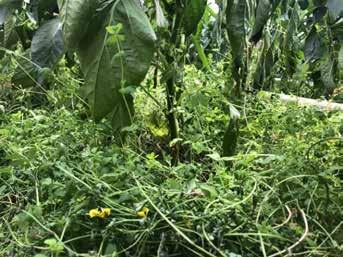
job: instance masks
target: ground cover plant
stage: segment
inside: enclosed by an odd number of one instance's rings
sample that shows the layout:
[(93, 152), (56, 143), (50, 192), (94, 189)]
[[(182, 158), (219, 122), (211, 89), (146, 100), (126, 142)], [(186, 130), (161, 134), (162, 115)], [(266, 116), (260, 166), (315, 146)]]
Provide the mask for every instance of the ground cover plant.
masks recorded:
[(0, 0), (1, 73), (0, 82), (0, 256), (40, 257), (85, 256), (226, 256), (233, 257), (316, 256), (343, 256), (343, 112), (331, 108), (330, 103), (324, 108), (280, 101), (275, 93), (285, 93), (310, 98), (342, 101), (342, 36), (343, 4), (340, 0), (316, 1), (244, 1), (160, 0), (149, 1), (123, 0), (43, 1)]

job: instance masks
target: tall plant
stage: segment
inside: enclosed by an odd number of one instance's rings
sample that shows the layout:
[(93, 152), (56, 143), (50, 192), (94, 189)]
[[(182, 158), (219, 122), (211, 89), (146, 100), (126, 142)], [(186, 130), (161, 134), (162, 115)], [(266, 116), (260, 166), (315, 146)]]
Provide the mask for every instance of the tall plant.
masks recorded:
[(64, 42), (69, 49), (77, 53), (85, 79), (83, 94), (88, 101), (92, 115), (96, 121), (108, 116), (112, 121), (113, 131), (122, 140), (121, 129), (131, 124), (134, 113), (133, 100), (129, 89), (138, 86), (144, 78), (150, 66), (154, 54), (156, 37), (148, 19), (139, 3), (134, 0), (93, 1), (89, 0), (62, 0), (58, 1), (63, 28)]

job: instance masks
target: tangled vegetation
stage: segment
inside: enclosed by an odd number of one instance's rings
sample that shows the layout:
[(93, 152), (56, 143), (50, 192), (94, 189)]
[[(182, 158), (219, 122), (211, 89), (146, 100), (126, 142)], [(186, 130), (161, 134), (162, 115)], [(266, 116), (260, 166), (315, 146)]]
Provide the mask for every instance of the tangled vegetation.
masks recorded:
[(0, 0), (0, 71), (0, 256), (37, 257), (81, 256), (85, 257), (144, 256), (168, 257), (177, 256), (267, 257), (286, 256), (321, 257), (342, 257), (343, 250), (343, 111), (327, 109), (281, 101), (269, 93), (284, 93), (311, 98), (325, 98), (342, 104), (343, 4), (340, 0), (314, 1), (276, 0), (216, 1), (215, 9), (205, 0), (157, 0), (151, 1), (121, 0)]

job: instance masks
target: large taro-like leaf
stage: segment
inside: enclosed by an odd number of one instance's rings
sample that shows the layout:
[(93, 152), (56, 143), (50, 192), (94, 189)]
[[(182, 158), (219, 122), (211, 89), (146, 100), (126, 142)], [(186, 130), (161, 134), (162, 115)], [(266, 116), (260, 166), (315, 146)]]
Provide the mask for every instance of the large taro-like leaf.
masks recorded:
[(42, 25), (36, 32), (32, 40), (31, 51), (32, 61), (41, 67), (53, 68), (63, 55), (64, 53), (64, 47), (62, 35), (62, 25), (59, 18), (57, 17)]
[[(136, 0), (121, 0), (112, 4), (111, 8), (106, 7), (97, 13), (92, 20), (94, 26), (100, 28), (95, 34), (88, 34), (84, 41), (79, 46), (78, 53), (85, 78), (85, 86), (83, 92), (89, 103), (94, 120), (99, 120), (111, 113), (113, 120), (113, 127), (115, 131), (118, 131), (124, 126), (130, 125), (131, 121), (130, 117), (133, 113), (132, 101), (129, 96), (126, 97), (120, 92), (123, 87), (130, 86), (137, 86), (144, 78), (150, 66), (154, 51), (154, 44), (156, 37), (152, 29), (148, 19)], [(117, 26), (121, 24), (120, 40), (112, 42), (111, 36), (106, 28), (110, 26)], [(105, 17), (101, 23), (101, 17)]]
[(207, 1), (205, 0), (188, 0), (186, 1), (185, 2), (185, 7), (183, 20), (183, 24), (185, 31), (186, 35), (189, 35), (196, 32), (198, 23), (199, 23), (205, 11), (207, 5)]
[(69, 49), (75, 49), (83, 39), (87, 31), (93, 16), (95, 15), (97, 7), (97, 1), (91, 0), (58, 0), (59, 10), (60, 8), (60, 14), (63, 25), (63, 34), (66, 46)]

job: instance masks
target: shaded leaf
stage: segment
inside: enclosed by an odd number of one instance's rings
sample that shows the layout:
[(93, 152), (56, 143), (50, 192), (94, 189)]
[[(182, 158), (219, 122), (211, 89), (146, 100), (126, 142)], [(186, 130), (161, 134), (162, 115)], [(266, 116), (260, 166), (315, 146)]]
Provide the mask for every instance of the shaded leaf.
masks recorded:
[(23, 56), (19, 56), (19, 57), (15, 59), (18, 64), (18, 66), (15, 71), (11, 81), (14, 85), (19, 86), (26, 88), (31, 87), (36, 85), (36, 81), (35, 80), (38, 75), (38, 67), (31, 61), (31, 57), (30, 52), (28, 49), (24, 54)]
[(315, 27), (313, 27), (306, 39), (305, 42), (305, 47), (304, 51), (305, 55), (305, 59), (312, 62), (317, 60), (318, 59), (323, 55), (324, 49), (323, 43), (318, 33), (317, 32)]
[[(101, 28), (97, 33), (80, 44), (78, 51), (82, 68), (85, 75), (85, 86), (83, 92), (85, 96), (89, 101), (92, 114), (95, 120), (99, 120), (111, 113), (113, 127), (115, 131), (120, 131), (121, 128), (130, 124), (131, 122), (130, 116), (133, 116), (133, 104), (130, 95), (123, 96), (119, 91), (123, 87), (130, 85), (137, 86), (144, 78), (150, 66), (154, 51), (154, 44), (156, 37), (144, 12), (135, 0), (122, 0), (112, 6), (110, 10), (105, 9), (98, 13), (99, 20), (104, 17), (104, 21), (100, 24)], [(118, 41), (117, 44), (106, 44), (110, 35), (105, 28), (119, 24), (123, 24), (121, 34), (123, 40)], [(118, 56), (117, 61), (111, 62), (114, 56)]]
[(158, 27), (168, 27), (168, 21), (165, 16), (159, 0), (154, 0), (156, 12), (156, 22)]
[(298, 2), (301, 9), (303, 10), (307, 9), (309, 5), (309, 1), (307, 0), (299, 0)]
[(230, 157), (234, 155), (236, 150), (239, 131), (238, 127), (239, 121), (238, 119), (232, 118), (230, 121), (229, 125), (224, 135), (223, 144), (223, 156), (228, 157)]
[(339, 18), (343, 18), (343, 1), (341, 0), (328, 0), (327, 3), (327, 4), (329, 15), (330, 22), (332, 23), (339, 19)]
[(226, 23), (227, 21), (226, 27), (228, 34), (231, 46), (231, 51), (233, 58), (234, 64), (233, 62), (232, 72), (234, 79), (237, 84), (236, 85), (239, 91), (241, 81), (243, 77), (243, 73), (245, 69), (245, 65), (243, 61), (246, 43), (245, 42), (246, 33), (245, 26), (245, 21), (246, 1), (241, 1), (229, 0), (227, 4), (226, 15)]
[(63, 25), (62, 29), (66, 47), (69, 49), (75, 49), (83, 39), (88, 29), (93, 16), (95, 15), (97, 7), (96, 1), (90, 0), (58, 0), (58, 3), (60, 11), (61, 20)]
[(62, 35), (62, 25), (59, 18), (54, 18), (41, 26), (36, 32), (32, 40), (31, 49), (31, 57), (34, 62), (41, 67), (46, 67), (53, 68), (62, 57), (64, 53), (64, 47)]
[(256, 43), (261, 39), (264, 27), (279, 4), (281, 0), (259, 0), (257, 5), (255, 21), (254, 25), (250, 39), (250, 41)]
[(3, 46), (6, 48), (10, 48), (14, 45), (19, 41), (19, 38), (17, 33), (15, 29), (16, 27), (16, 17), (10, 13), (9, 12), (5, 18), (5, 21), (3, 25), (4, 34), (3, 37)]
[(323, 62), (320, 67), (321, 77), (321, 79), (325, 87), (325, 92), (326, 96), (330, 96), (336, 87), (336, 84), (334, 80), (334, 63), (330, 56), (327, 56)]
[(207, 5), (207, 1), (205, 0), (187, 0), (185, 4), (184, 16), (183, 21), (183, 27), (184, 25), (186, 35), (189, 35), (195, 32), (196, 32), (198, 24), (200, 21), (205, 11)]

